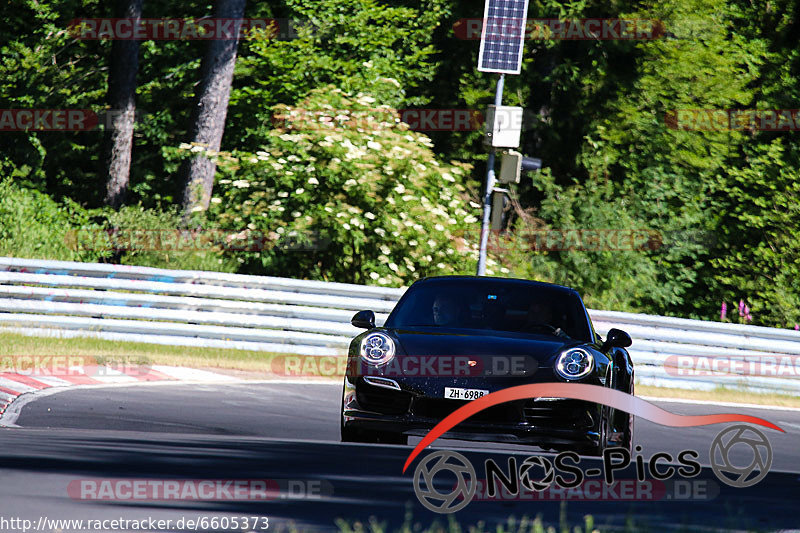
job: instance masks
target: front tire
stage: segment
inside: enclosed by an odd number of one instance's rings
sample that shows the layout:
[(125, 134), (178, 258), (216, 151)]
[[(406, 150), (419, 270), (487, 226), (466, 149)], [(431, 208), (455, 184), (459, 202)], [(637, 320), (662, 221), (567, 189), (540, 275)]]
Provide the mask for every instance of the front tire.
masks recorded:
[(357, 428), (345, 427), (343, 420), (340, 428), (341, 442), (370, 443), (393, 444), (404, 445), (408, 445), (408, 437), (400, 433), (381, 431), (368, 430)]
[(607, 418), (606, 409), (603, 410), (603, 415), (598, 427), (598, 440), (596, 444), (595, 443), (588, 445), (581, 451), (581, 455), (590, 456), (603, 456), (605, 450), (608, 446), (608, 427), (609, 423)]
[(627, 423), (623, 432), (622, 441), (619, 445), (627, 449), (631, 454), (633, 451), (633, 445), (634, 421), (634, 417), (632, 414), (628, 414)]
[(340, 431), (341, 442), (366, 443), (374, 443), (391, 444), (408, 445), (408, 437), (400, 433), (383, 431), (368, 430), (359, 428), (347, 427), (344, 422), (344, 391), (343, 391), (341, 408)]
[(347, 428), (342, 425), (340, 432), (341, 438), (341, 442), (370, 442), (369, 440), (365, 440), (365, 435), (361, 431), (351, 428)]

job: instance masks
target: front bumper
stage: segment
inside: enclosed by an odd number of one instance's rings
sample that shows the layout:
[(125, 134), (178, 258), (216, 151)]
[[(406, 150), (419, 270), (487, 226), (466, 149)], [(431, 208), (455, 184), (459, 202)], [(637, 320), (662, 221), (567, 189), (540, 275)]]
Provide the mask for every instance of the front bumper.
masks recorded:
[[(474, 415), (445, 434), (444, 438), (468, 440), (522, 443), (557, 448), (577, 446), (596, 446), (599, 441), (599, 432), (603, 406), (578, 400), (554, 398), (539, 398), (509, 402), (492, 407)], [(402, 389), (396, 390), (369, 384), (361, 377), (347, 377), (344, 388), (342, 422), (347, 427), (377, 431), (399, 433), (410, 436), (423, 436), (444, 418), (467, 402), (446, 399), (436, 393), (445, 385), (443, 380), (437, 387), (428, 379), (423, 387), (416, 383), (400, 383)], [(463, 386), (469, 388), (489, 388), (486, 384), (481, 385), (462, 383), (454, 384), (448, 379), (447, 386)], [(491, 391), (503, 389), (495, 384)]]

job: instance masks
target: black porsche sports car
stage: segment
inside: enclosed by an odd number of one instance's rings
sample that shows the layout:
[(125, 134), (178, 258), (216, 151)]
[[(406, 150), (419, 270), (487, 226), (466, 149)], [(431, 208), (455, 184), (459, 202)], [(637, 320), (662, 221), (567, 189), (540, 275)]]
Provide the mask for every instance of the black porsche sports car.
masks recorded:
[[(352, 318), (352, 325), (368, 330), (355, 337), (350, 344), (342, 400), (341, 437), (344, 442), (407, 443), (408, 435), (422, 436), (445, 417), (468, 401), (516, 385), (547, 382), (575, 382), (599, 385), (634, 394), (634, 368), (626, 348), (632, 343), (628, 334), (615, 328), (609, 331), (605, 342), (596, 334), (579, 293), (567, 287), (524, 280), (466, 276), (425, 278), (413, 284), (403, 295), (382, 327), (376, 327), (373, 311), (360, 311)], [(538, 398), (508, 402), (481, 411), (446, 434), (446, 438), (527, 443), (554, 450), (572, 450), (588, 455), (600, 455), (607, 446), (631, 447), (633, 420), (630, 414), (590, 402), (561, 398)]]

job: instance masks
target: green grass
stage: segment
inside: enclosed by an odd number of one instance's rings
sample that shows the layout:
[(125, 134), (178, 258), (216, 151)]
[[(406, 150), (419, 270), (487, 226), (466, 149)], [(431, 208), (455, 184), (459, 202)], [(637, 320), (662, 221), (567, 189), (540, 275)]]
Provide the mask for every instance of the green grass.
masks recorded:
[(725, 402), (751, 404), (771, 406), (794, 407), (800, 408), (800, 397), (786, 394), (772, 393), (758, 393), (722, 387), (709, 391), (701, 391), (640, 385), (636, 385), (635, 392), (637, 396), (644, 396), (693, 400)]
[[(554, 520), (545, 521), (541, 512), (533, 518), (524, 515), (519, 519), (512, 515), (502, 522), (490, 527), (483, 521), (468, 525), (459, 523), (453, 513), (434, 520), (428, 525), (414, 520), (410, 502), (406, 503), (404, 522), (399, 528), (391, 528), (374, 516), (365, 521), (337, 519), (336, 525), (341, 533), (486, 533), (490, 532), (501, 533), (599, 533), (603, 531), (618, 533), (649, 533), (655, 531), (663, 531), (663, 527), (652, 527), (630, 515), (626, 516), (625, 525), (607, 526), (596, 524), (593, 515), (584, 515), (581, 523), (570, 523), (567, 514), (567, 501), (560, 501), (557, 524)], [(725, 524), (719, 524), (715, 531), (759, 532), (766, 531), (742, 525), (746, 520), (731, 513)], [(698, 529), (677, 519), (670, 530), (679, 533), (690, 533)], [(712, 528), (702, 528), (707, 531)]]
[[(359, 521), (351, 522), (339, 519), (335, 522), (341, 533), (482, 533), (493, 530), (497, 533), (593, 533), (601, 531), (595, 528), (594, 520), (591, 515), (584, 516), (583, 524), (569, 525), (566, 514), (566, 502), (561, 502), (558, 527), (546, 525), (540, 513), (532, 519), (527, 516), (517, 519), (512, 515), (504, 523), (498, 524), (492, 529), (487, 529), (487, 524), (482, 521), (472, 525), (463, 525), (458, 523), (453, 514), (448, 515), (440, 521), (436, 520), (427, 527), (413, 520), (413, 515), (408, 504), (406, 510), (404, 523), (399, 529), (389, 530), (385, 523), (373, 516), (364, 523)], [(627, 527), (621, 532), (628, 533), (643, 531), (637, 528)]]
[(12, 333), (1, 332), (0, 337), (0, 357), (17, 356), (85, 356), (96, 358), (99, 363), (123, 362), (135, 362), (142, 364), (177, 366), (205, 369), (216, 369), (249, 372), (261, 377), (270, 372), (273, 359), (282, 355), (278, 353), (231, 349), (186, 347), (130, 342), (114, 341), (92, 338), (69, 338), (35, 337)]

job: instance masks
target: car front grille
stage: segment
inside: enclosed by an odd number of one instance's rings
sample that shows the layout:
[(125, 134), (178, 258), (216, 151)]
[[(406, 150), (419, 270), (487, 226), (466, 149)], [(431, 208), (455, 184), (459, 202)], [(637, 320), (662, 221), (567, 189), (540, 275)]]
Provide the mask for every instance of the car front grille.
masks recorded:
[[(445, 399), (425, 398), (418, 398), (413, 402), (412, 409), (413, 415), (421, 417), (439, 420), (443, 419), (468, 403), (463, 401)], [(519, 404), (515, 402), (508, 403), (494, 406), (477, 413), (468, 419), (467, 422), (518, 423), (522, 420), (522, 415)]]
[(366, 410), (392, 415), (400, 415), (408, 412), (411, 401), (411, 394), (406, 392), (388, 389), (367, 384), (363, 382), (358, 384), (356, 391), (356, 398), (360, 407)]
[(530, 425), (554, 428), (585, 428), (593, 426), (595, 407), (593, 403), (578, 400), (559, 399), (555, 400), (530, 400), (525, 403), (522, 409), (524, 421)]

